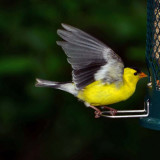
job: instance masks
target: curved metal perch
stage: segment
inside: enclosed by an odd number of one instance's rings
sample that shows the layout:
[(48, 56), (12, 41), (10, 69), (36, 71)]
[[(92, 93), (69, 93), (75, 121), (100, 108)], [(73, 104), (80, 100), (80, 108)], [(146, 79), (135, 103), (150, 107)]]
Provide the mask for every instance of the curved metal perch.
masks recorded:
[(103, 111), (101, 116), (108, 118), (136, 118), (147, 117), (149, 114), (149, 104), (150, 106), (149, 102), (149, 98), (144, 104), (144, 109), (140, 110), (117, 110), (117, 114), (113, 116), (110, 114), (110, 111)]

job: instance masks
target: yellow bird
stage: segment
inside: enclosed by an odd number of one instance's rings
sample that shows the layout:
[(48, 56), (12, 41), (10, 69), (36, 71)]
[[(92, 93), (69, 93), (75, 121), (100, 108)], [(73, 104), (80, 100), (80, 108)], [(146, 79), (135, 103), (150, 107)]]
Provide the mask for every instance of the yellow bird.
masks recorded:
[(103, 105), (108, 105), (123, 101), (127, 99), (132, 96), (136, 89), (136, 85), (140, 78), (147, 77), (147, 75), (135, 68), (124, 68), (124, 65), (121, 59), (113, 50), (103, 43), (90, 35), (81, 30), (71, 26), (65, 24), (61, 24), (65, 30), (58, 29), (57, 34), (65, 41), (57, 41), (57, 44), (62, 47), (68, 58), (67, 59), (71, 65), (73, 70), (72, 73), (72, 82), (66, 83), (50, 81), (40, 79), (36, 79), (36, 87), (50, 87), (62, 90), (68, 92), (72, 94), (84, 102), (86, 106), (93, 108), (95, 111), (95, 118), (99, 118), (102, 113), (100, 109), (100, 106), (110, 110), (112, 115), (116, 115), (116, 110), (112, 108)]

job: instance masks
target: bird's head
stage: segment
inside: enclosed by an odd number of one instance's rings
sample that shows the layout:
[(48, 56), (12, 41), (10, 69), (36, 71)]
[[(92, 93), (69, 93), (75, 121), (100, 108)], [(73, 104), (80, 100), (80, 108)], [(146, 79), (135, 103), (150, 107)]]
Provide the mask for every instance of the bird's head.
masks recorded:
[(139, 70), (140, 69), (134, 68), (124, 68), (124, 77), (123, 77), (125, 81), (127, 81), (129, 83), (133, 84), (137, 84), (138, 81), (142, 78), (147, 77), (147, 75)]

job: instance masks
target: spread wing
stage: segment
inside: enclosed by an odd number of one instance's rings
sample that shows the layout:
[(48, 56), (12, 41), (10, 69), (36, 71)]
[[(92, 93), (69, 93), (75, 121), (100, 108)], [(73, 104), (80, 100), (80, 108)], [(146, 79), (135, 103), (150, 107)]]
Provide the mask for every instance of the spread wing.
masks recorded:
[(118, 82), (122, 81), (123, 72), (124, 70), (124, 66), (122, 61), (120, 57), (112, 50), (107, 46), (95, 38), (88, 34), (74, 27), (65, 24), (61, 24), (65, 30), (63, 30), (59, 29), (57, 32), (60, 37), (66, 41), (57, 41), (57, 44), (60, 45), (66, 54), (68, 58), (67, 59), (68, 61), (71, 65), (73, 69), (72, 75), (73, 77), (73, 81), (78, 89), (82, 89), (89, 84), (97, 80), (102, 80), (103, 83), (107, 83), (109, 84), (114, 82)]

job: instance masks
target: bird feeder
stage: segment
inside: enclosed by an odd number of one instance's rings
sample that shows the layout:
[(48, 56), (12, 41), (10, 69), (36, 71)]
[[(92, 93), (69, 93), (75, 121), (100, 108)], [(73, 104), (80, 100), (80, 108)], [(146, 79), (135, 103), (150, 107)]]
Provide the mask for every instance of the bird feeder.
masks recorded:
[(160, 30), (160, 0), (148, 0), (147, 3), (147, 31), (146, 52), (146, 59), (148, 70), (148, 78), (149, 82), (147, 88), (147, 95), (145, 99), (144, 105), (144, 109), (140, 110), (118, 110), (116, 115), (110, 115), (110, 111), (103, 111), (102, 117), (103, 116), (109, 118), (136, 118), (136, 117), (140, 118), (141, 125), (147, 128), (156, 129), (156, 130), (160, 130), (160, 80)]
[(160, 78), (160, 0), (148, 0), (147, 5), (147, 32), (146, 51), (146, 58), (149, 74), (148, 92), (146, 98), (149, 99), (149, 107), (150, 111), (149, 116), (145, 118), (141, 118), (140, 123), (141, 121), (141, 125), (147, 128), (158, 130), (160, 130), (160, 80), (159, 82)]

